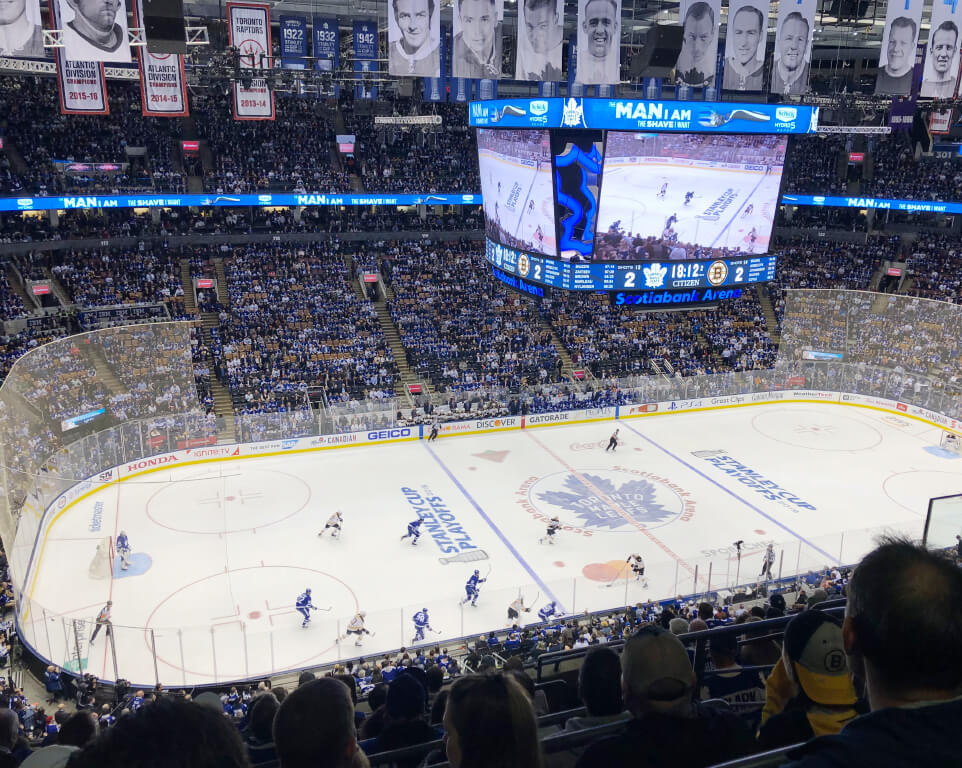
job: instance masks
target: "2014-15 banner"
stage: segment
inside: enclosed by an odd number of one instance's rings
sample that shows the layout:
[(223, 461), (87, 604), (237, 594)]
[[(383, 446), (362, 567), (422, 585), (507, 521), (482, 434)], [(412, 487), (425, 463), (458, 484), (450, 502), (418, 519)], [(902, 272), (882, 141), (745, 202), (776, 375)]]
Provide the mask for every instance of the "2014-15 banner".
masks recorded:
[[(185, 117), (189, 115), (185, 73), (182, 55), (152, 53), (144, 46), (137, 46), (142, 99), (142, 112), (144, 116), (161, 117)], [(134, 22), (137, 27), (143, 17), (143, 0), (137, 0), (134, 6)]]
[[(229, 45), (238, 49), (240, 69), (263, 69), (270, 66), (272, 46), (271, 41), (269, 6), (264, 4), (227, 2)], [(240, 81), (233, 81), (233, 112), (235, 120), (273, 120), (275, 116), (274, 94), (263, 78), (253, 77), (246, 88)]]

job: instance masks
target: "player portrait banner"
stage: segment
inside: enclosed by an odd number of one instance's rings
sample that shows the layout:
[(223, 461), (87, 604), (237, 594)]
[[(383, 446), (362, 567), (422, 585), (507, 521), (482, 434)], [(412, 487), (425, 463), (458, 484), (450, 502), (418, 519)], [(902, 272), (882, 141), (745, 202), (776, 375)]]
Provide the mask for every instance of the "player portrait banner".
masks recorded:
[(313, 56), (315, 61), (314, 68), (321, 71), (334, 72), (339, 68), (339, 26), (337, 18), (327, 18), (315, 17), (313, 21)]
[[(144, 116), (163, 117), (185, 117), (189, 115), (183, 56), (174, 54), (150, 53), (146, 46), (137, 46), (142, 99), (142, 112)], [(143, 18), (143, 0), (137, 0), (133, 6), (135, 27), (139, 27)]]
[(769, 0), (732, 0), (729, 7), (724, 62), (723, 89), (744, 92), (755, 92), (762, 91), (767, 37), (767, 23), (769, 8)]
[(710, 86), (714, 84), (717, 63), (718, 35), (721, 0), (682, 0), (679, 11), (682, 30), (682, 46), (675, 64), (675, 79), (676, 83), (692, 87)]
[(57, 48), (56, 63), (61, 114), (88, 115), (109, 115), (105, 81), (104, 66), (102, 62), (74, 61), (67, 59), (63, 48)]
[(785, 96), (806, 94), (809, 89), (810, 64), (817, 6), (817, 0), (780, 0), (779, 4), (770, 92)]
[(913, 72), (915, 61), (916, 45), (918, 41), (924, 1), (920, 0), (899, 0), (899, 2), (888, 2), (882, 40), (878, 74), (875, 91), (876, 95), (909, 96), (912, 90)]
[(300, 16), (280, 15), (279, 20), (280, 49), (282, 69), (306, 70), (308, 50), (308, 35), (306, 19)]
[(376, 86), (369, 82), (365, 82), (365, 73), (371, 73), (378, 72), (378, 29), (376, 21), (368, 20), (355, 20), (353, 24), (353, 33), (352, 37), (353, 47), (355, 79), (362, 82), (355, 87), (355, 99), (375, 99), (377, 94)]
[[(227, 2), (229, 45), (238, 49), (240, 69), (262, 69), (270, 66), (271, 40), (269, 6), (261, 4)], [(275, 115), (274, 95), (263, 78), (253, 77), (248, 87), (238, 80), (233, 81), (233, 111), (235, 120), (273, 120)]]
[(564, 10), (564, 0), (519, 0), (518, 7), (517, 49), (515, 73), (515, 80), (543, 82), (559, 82), (562, 78), (562, 61)]
[(124, 0), (99, 0), (95, 3), (88, 0), (52, 0), (56, 10), (57, 25), (62, 31), (62, 41), (67, 59), (73, 61), (96, 61), (118, 63), (128, 63), (132, 61), (127, 29), (127, 10)]
[(620, 81), (621, 0), (579, 0), (578, 5), (577, 32), (577, 55), (575, 80), (582, 85), (615, 84)]
[(18, 57), (41, 58), (46, 56), (42, 36), (42, 21), (39, 0), (12, 0), (4, 5), (6, 9), (0, 15), (0, 57)]
[(455, 78), (481, 79), (499, 79), (501, 75), (503, 20), (503, 0), (455, 0), (453, 15), (452, 73)]
[(440, 77), (441, 67), (440, 0), (388, 0), (388, 68), (391, 75), (406, 77)]
[(920, 95), (925, 98), (949, 99), (956, 95), (960, 66), (960, 46), (962, 46), (962, 4), (956, 2), (944, 3), (937, 0), (932, 7), (930, 23)]
[(445, 73), (446, 68), (448, 35), (446, 29), (442, 31), (440, 39), (440, 73), (438, 77), (431, 77), (423, 79), (424, 91), (423, 100), (433, 102), (443, 102), (447, 100), (447, 85)]

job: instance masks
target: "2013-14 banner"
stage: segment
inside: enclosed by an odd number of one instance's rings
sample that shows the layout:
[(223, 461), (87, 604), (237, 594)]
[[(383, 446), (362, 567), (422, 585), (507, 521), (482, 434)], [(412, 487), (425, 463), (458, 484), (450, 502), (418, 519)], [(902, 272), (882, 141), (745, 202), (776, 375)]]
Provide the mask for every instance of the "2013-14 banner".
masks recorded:
[[(142, 97), (142, 112), (144, 116), (161, 117), (185, 117), (189, 115), (185, 73), (182, 55), (152, 53), (144, 46), (138, 46), (137, 50)], [(140, 21), (143, 17), (143, 0), (137, 0), (134, 6), (134, 25), (140, 27)]]
[[(264, 4), (227, 2), (229, 45), (238, 49), (240, 69), (260, 70), (270, 67), (272, 51), (269, 6)], [(233, 112), (235, 120), (273, 120), (275, 116), (274, 94), (263, 78), (252, 77), (248, 86), (237, 80), (233, 82)]]

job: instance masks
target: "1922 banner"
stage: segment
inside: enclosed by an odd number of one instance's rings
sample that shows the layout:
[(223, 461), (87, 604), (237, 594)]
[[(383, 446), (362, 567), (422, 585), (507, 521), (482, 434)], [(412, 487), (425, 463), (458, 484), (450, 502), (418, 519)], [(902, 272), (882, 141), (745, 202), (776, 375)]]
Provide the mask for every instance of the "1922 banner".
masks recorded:
[[(261, 4), (227, 2), (229, 45), (239, 50), (239, 68), (260, 70), (271, 67), (271, 40), (269, 6)], [(233, 84), (233, 111), (235, 120), (273, 120), (275, 115), (274, 95), (263, 78), (253, 77), (248, 87), (235, 80)]]
[[(142, 112), (144, 116), (163, 117), (185, 117), (189, 114), (183, 58), (181, 55), (151, 53), (146, 46), (137, 46), (142, 97)], [(138, 28), (143, 17), (142, 0), (138, 0), (134, 5), (134, 23)]]
[(285, 69), (295, 69), (302, 70), (306, 68), (307, 56), (307, 40), (308, 36), (306, 20), (302, 17), (281, 15), (279, 21), (279, 29), (281, 49), (281, 66)]

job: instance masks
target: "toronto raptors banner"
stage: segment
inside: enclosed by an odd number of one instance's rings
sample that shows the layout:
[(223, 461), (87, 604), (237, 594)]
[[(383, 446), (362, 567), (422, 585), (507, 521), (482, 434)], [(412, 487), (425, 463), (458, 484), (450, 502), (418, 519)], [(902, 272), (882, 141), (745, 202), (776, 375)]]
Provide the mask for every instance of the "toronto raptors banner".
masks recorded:
[[(138, 46), (137, 51), (140, 65), (139, 69), (142, 97), (142, 112), (144, 116), (163, 117), (185, 117), (189, 114), (187, 100), (186, 82), (182, 55), (172, 54), (151, 53), (146, 46)], [(137, 0), (134, 6), (134, 25), (139, 26), (143, 16), (142, 0)]]
[[(271, 42), (269, 6), (261, 4), (227, 2), (229, 45), (237, 49), (239, 54), (239, 66), (241, 70), (261, 70), (271, 67)], [(233, 111), (235, 120), (273, 120), (275, 115), (274, 93), (267, 86), (266, 79), (252, 76), (249, 81), (237, 80), (233, 81)]]

